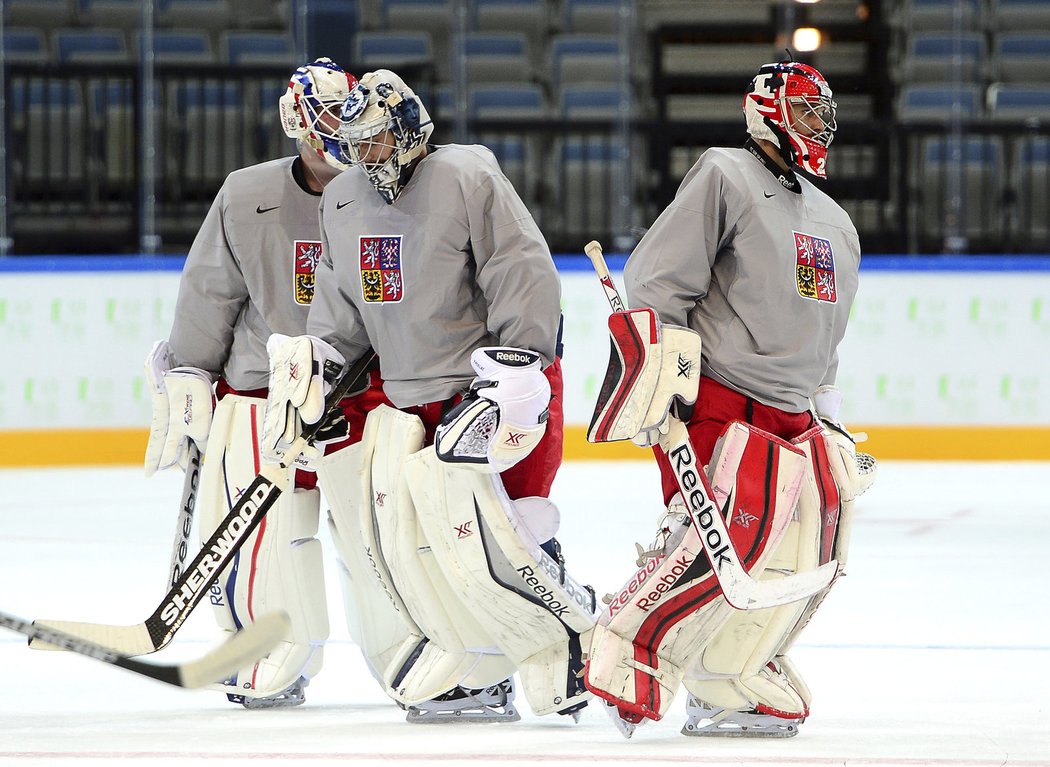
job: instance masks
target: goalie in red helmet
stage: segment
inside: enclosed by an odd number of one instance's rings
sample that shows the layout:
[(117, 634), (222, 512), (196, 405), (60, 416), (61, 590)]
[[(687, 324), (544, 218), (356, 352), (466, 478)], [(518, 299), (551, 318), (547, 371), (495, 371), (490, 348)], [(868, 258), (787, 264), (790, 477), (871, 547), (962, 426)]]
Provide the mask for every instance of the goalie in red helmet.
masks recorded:
[(749, 133), (753, 138), (770, 141), (778, 147), (782, 158), (788, 166), (796, 165), (821, 178), (826, 177), (827, 150), (833, 139), (836, 128), (836, 107), (830, 87), (819, 71), (808, 65), (790, 61), (763, 65), (752, 81), (745, 95), (743, 107)]
[[(748, 136), (742, 147), (710, 147), (685, 175), (674, 199), (652, 224), (625, 264), (624, 281), (630, 312), (616, 312), (610, 322), (614, 354), (589, 436), (594, 442), (627, 439), (653, 447), (662, 480), (658, 532), (594, 629), (586, 675), (587, 686), (611, 705), (624, 732), (640, 721), (661, 719), (681, 686), (688, 690), (686, 735), (788, 737), (810, 716), (810, 691), (788, 653), (823, 598), (823, 594), (778, 605), (740, 607), (723, 592), (725, 585), (698, 546), (705, 524), (686, 465), (685, 443), (715, 489), (727, 494), (723, 513), (736, 556), (756, 579), (810, 574), (834, 561), (836, 574), (845, 566), (855, 499), (875, 481), (875, 461), (859, 452), (839, 417), (838, 353), (859, 283), (860, 242), (848, 213), (806, 175), (825, 177), (827, 149), (837, 127), (831, 90), (817, 69), (793, 61), (762, 65), (747, 87), (743, 108)], [(687, 443), (668, 438), (685, 424)], [(780, 491), (794, 486), (797, 496)]]

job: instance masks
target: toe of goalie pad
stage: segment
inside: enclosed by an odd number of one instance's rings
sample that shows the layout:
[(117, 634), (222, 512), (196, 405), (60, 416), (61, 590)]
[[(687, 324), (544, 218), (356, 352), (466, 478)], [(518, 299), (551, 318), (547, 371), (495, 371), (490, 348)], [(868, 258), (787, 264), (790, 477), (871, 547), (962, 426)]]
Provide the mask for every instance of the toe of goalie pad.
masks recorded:
[(570, 713), (583, 707), (592, 697), (580, 675), (583, 669), (582, 649), (589, 640), (589, 634), (581, 638), (578, 634), (567, 646), (564, 642), (549, 646), (520, 663), (518, 669), (526, 696), (534, 713), (540, 716), (553, 713)]
[(648, 648), (640, 647), (599, 623), (594, 629), (584, 679), (587, 688), (595, 695), (616, 707), (619, 716), (627, 722), (638, 723), (644, 719), (661, 720), (681, 685), (683, 669), (663, 658), (658, 661)]
[(588, 441), (605, 442), (632, 439), (640, 433), (657, 428), (665, 421), (672, 403), (677, 399), (688, 405), (695, 403), (699, 384), (701, 353), (701, 338), (693, 330), (661, 324), (652, 308), (612, 313), (609, 318), (611, 345), (610, 360), (588, 431)]
[(405, 706), (415, 706), (438, 696), (459, 684), (479, 662), (479, 657), (476, 653), (464, 652), (456, 653), (447, 651), (424, 637), (417, 637), (414, 642), (405, 642), (400, 653), (391, 663), (383, 675), (388, 681), (388, 692), (395, 701)]
[(738, 711), (750, 711), (789, 720), (802, 720), (809, 716), (809, 691), (804, 683), (798, 684), (777, 660), (772, 660), (762, 667), (757, 674), (744, 677), (732, 677), (702, 680), (686, 679), (684, 683), (690, 694), (712, 707)]

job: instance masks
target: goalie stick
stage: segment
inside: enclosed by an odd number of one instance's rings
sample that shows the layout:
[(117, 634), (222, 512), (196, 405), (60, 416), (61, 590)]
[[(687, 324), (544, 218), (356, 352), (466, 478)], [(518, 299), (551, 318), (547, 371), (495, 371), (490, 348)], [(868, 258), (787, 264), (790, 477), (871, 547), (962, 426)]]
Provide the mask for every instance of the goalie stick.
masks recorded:
[[(668, 414), (669, 426), (667, 434), (662, 434), (659, 443), (670, 463), (683, 498), (690, 499), (690, 514), (719, 585), (728, 603), (738, 610), (752, 610), (778, 606), (808, 598), (828, 586), (837, 571), (838, 564), (834, 559), (814, 570), (770, 580), (756, 580), (746, 571), (731, 539), (723, 516), (714, 501), (714, 495), (708, 478), (695, 456), (686, 426), (673, 412)], [(601, 246), (597, 241), (590, 241), (584, 249), (602, 284), (614, 312), (624, 310), (624, 306), (604, 259)]]
[[(286, 451), (284, 461), (279, 464), (263, 464), (261, 471), (243, 491), (236, 503), (171, 588), (158, 607), (144, 622), (130, 625), (117, 625), (40, 619), (34, 622), (95, 642), (126, 656), (149, 654), (166, 646), (285, 489), (288, 468), (314, 439), (340, 401), (368, 371), (377, 354), (370, 349), (352, 365), (344, 367), (335, 384), (325, 399), (323, 415), (315, 424), (304, 425), (302, 432)], [(49, 650), (60, 649), (41, 637), (30, 637), (30, 648)]]
[(267, 614), (236, 633), (229, 639), (197, 660), (173, 664), (158, 664), (135, 660), (98, 644), (55, 628), (28, 622), (13, 615), (0, 612), (0, 626), (61, 649), (80, 654), (174, 686), (193, 689), (220, 682), (241, 668), (254, 662), (268, 654), (290, 631), (290, 623), (286, 614), (279, 612)]

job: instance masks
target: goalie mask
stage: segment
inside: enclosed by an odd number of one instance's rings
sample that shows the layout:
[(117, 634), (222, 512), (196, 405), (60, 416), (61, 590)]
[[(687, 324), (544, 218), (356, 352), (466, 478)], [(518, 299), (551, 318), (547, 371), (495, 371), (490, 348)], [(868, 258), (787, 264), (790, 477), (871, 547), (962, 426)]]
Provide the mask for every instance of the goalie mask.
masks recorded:
[(298, 68), (290, 79), (287, 91), (279, 100), (280, 115), (283, 129), (288, 136), (303, 142), (316, 152), (333, 168), (344, 170), (349, 166), (342, 161), (342, 154), (337, 133), (339, 126), (342, 106), (348, 94), (357, 83), (357, 79), (327, 58), (319, 58), (310, 64)]
[(831, 90), (823, 76), (813, 67), (796, 62), (780, 62), (762, 66), (745, 93), (743, 108), (748, 132), (753, 138), (771, 141), (779, 147), (781, 155), (789, 166), (796, 165), (820, 178), (826, 178), (826, 155), (836, 129), (836, 107)]
[(414, 162), (425, 153), (426, 144), (433, 130), (433, 123), (421, 101), (399, 76), (388, 70), (378, 70), (364, 75), (346, 99), (342, 112), (341, 143), (345, 161), (352, 165), (358, 165), (366, 172), (372, 184), (389, 205), (395, 201), (410, 177)]

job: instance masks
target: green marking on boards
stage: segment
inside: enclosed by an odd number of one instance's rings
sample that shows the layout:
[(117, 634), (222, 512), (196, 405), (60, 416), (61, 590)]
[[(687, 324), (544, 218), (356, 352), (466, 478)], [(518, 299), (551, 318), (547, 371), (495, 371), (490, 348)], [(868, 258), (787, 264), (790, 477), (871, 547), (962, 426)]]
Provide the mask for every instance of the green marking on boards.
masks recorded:
[(58, 299), (54, 299), (51, 303), (51, 318), (53, 322), (57, 322), (60, 320), (61, 312), (61, 308), (62, 302)]
[(1001, 381), (1000, 388), (1001, 397), (1004, 399), (1009, 399), (1010, 394), (1011, 382), (1011, 378), (1008, 376), (1004, 376)]
[(109, 299), (106, 303), (106, 320), (111, 323), (113, 322), (115, 317), (116, 311), (116, 299)]
[(89, 386), (88, 379), (84, 378), (80, 378), (78, 381), (78, 387), (77, 396), (79, 401), (85, 401), (87, 398)]
[(980, 299), (975, 297), (971, 299), (970, 306), (970, 317), (972, 321), (976, 322), (979, 320), (980, 308)]
[(938, 378), (938, 394), (942, 399), (947, 398), (949, 392), (950, 382), (949, 375), (943, 374)]

